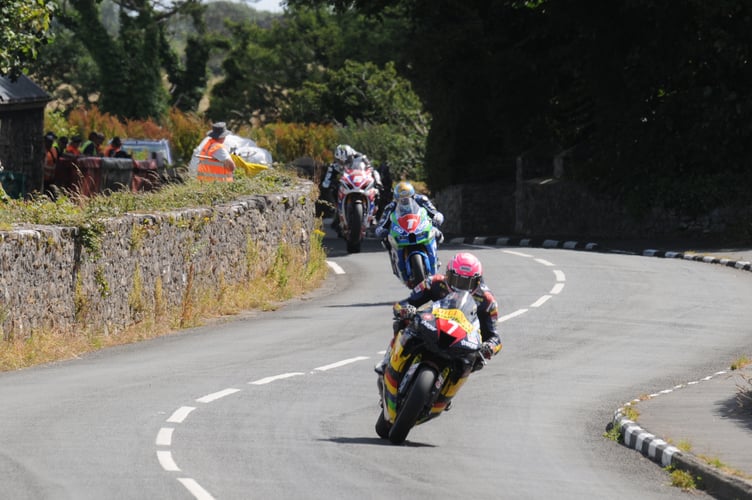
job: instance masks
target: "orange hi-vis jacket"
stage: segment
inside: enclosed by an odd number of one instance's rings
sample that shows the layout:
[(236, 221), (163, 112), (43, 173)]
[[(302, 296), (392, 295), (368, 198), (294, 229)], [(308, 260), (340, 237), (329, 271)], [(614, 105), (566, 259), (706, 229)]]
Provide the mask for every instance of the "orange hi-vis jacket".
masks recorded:
[(44, 170), (44, 181), (49, 182), (54, 180), (56, 167), (58, 158), (58, 152), (54, 144), (51, 148), (46, 151), (45, 163)]
[(198, 155), (199, 160), (197, 168), (197, 180), (204, 182), (233, 182), (233, 170), (225, 166), (224, 162), (216, 160), (213, 155), (219, 149), (223, 147), (223, 143), (210, 139), (204, 146)]

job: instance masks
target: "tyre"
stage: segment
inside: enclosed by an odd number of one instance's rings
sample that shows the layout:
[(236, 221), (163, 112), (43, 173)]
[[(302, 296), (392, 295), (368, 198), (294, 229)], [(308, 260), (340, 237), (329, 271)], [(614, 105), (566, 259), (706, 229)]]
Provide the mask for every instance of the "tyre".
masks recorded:
[(348, 253), (359, 253), (361, 249), (361, 232), (363, 217), (363, 207), (362, 202), (359, 201), (352, 204), (348, 212), (348, 223), (347, 250)]
[(389, 439), (392, 443), (397, 444), (403, 443), (409, 432), (428, 403), (433, 386), (436, 381), (437, 375), (431, 368), (423, 367), (415, 376), (411, 386), (408, 390), (407, 395), (399, 408), (398, 413), (389, 433)]
[(392, 425), (385, 419), (383, 410), (379, 413), (379, 417), (375, 425), (375, 429), (378, 436), (383, 439), (389, 439), (390, 430)]
[(410, 266), (411, 270), (409, 280), (410, 278), (409, 288), (413, 288), (423, 281), (427, 277), (423, 259), (421, 254), (416, 253), (410, 256)]

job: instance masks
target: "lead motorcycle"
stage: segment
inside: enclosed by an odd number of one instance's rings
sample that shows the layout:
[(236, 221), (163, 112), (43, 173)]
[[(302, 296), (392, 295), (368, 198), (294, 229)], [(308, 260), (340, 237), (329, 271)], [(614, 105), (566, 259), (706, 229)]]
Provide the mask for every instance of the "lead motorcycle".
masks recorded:
[(408, 199), (396, 205), (395, 209), (390, 216), (390, 231), (388, 237), (388, 248), (393, 274), (409, 288), (413, 288), (427, 277), (435, 274), (440, 266), (437, 253), (436, 231), (426, 210), (413, 199)]
[(480, 352), (482, 342), (476, 304), (469, 292), (453, 292), (433, 303), (431, 309), (416, 312), (409, 324), (398, 332), (394, 341), (388, 363), (378, 381), (382, 410), (374, 427), (378, 435), (396, 444), (403, 443), (412, 428), (441, 415), (473, 370), (481, 368), (486, 363)]
[(341, 237), (345, 239), (348, 253), (358, 253), (361, 249), (361, 244), (368, 228), (375, 224), (375, 216), (377, 208), (378, 189), (376, 185), (372, 167), (361, 157), (355, 157), (352, 162), (345, 166), (338, 182), (337, 201), (337, 216), (339, 220), (339, 230)]

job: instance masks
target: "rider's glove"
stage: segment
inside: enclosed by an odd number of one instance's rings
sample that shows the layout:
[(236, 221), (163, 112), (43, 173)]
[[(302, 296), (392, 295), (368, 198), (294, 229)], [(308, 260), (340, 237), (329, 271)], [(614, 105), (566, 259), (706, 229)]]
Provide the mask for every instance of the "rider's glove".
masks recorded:
[(486, 360), (490, 360), (494, 354), (494, 349), (495, 345), (490, 342), (483, 342), (480, 349), (480, 353), (482, 357)]
[(415, 315), (417, 310), (414, 306), (408, 304), (400, 307), (399, 311), (396, 311), (397, 319), (406, 320), (410, 320)]
[(432, 221), (435, 226), (440, 226), (442, 225), (444, 221), (444, 217), (442, 213), (438, 212), (434, 215)]

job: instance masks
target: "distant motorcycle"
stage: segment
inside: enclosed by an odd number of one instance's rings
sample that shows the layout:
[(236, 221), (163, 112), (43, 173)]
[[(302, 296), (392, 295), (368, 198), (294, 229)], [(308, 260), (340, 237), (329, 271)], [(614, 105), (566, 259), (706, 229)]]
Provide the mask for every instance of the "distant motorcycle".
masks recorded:
[(372, 168), (363, 158), (357, 157), (344, 168), (338, 182), (337, 203), (337, 216), (339, 220), (339, 233), (345, 239), (348, 253), (358, 253), (361, 249), (361, 244), (368, 228), (375, 224), (375, 216), (377, 208), (378, 190), (376, 186)]
[(390, 216), (390, 231), (388, 236), (389, 248), (389, 255), (394, 275), (409, 288), (413, 288), (427, 277), (435, 274), (440, 266), (437, 253), (436, 231), (426, 210), (412, 198), (403, 203), (398, 203), (394, 211)]
[(398, 444), (403, 442), (412, 428), (442, 414), (475, 367), (482, 367), (484, 360), (480, 353), (482, 342), (475, 300), (468, 292), (453, 292), (433, 303), (431, 309), (417, 312), (411, 323), (398, 332), (393, 345), (389, 361), (378, 381), (382, 409), (375, 426), (376, 433), (382, 438)]

